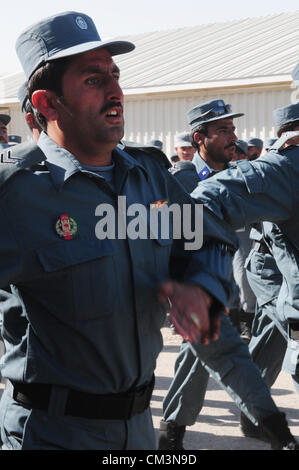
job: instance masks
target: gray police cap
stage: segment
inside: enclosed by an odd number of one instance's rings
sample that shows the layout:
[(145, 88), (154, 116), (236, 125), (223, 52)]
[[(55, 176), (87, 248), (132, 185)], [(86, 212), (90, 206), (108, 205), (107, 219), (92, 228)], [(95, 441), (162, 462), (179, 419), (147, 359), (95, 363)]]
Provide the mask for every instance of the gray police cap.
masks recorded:
[(246, 141), (242, 140), (237, 140), (235, 143), (235, 144), (239, 149), (239, 150), (246, 155), (248, 150), (248, 145)]
[(274, 121), (277, 128), (280, 129), (283, 125), (299, 120), (299, 102), (280, 108), (276, 109), (273, 114), (274, 116)]
[(232, 113), (232, 107), (228, 104), (226, 105), (223, 100), (219, 99), (214, 100), (210, 101), (198, 105), (191, 109), (187, 112), (187, 116), (188, 122), (192, 129), (203, 123), (214, 121), (221, 119), (230, 118), (235, 118), (240, 117), (244, 115), (243, 113)]
[(277, 139), (275, 138), (267, 138), (265, 141), (265, 149), (267, 150), (275, 143)]
[(21, 143), (22, 139), (21, 136), (15, 135), (9, 135), (8, 138), (8, 142), (11, 143), (17, 144)]
[(0, 120), (5, 126), (11, 121), (11, 117), (9, 115), (5, 114), (0, 114)]
[(82, 13), (72, 11), (65, 12), (46, 18), (31, 26), (21, 33), (16, 42), (16, 51), (25, 73), (28, 80), (35, 70), (45, 63), (57, 59), (74, 55), (95, 49), (104, 48), (108, 50), (112, 56), (125, 53), (132, 51), (136, 47), (131, 42), (116, 40), (112, 40), (102, 41), (92, 19), (88, 16)]
[(163, 142), (159, 140), (151, 140), (146, 144), (148, 145), (159, 148), (161, 151), (163, 147)]
[(247, 140), (248, 147), (254, 146), (255, 147), (259, 148), (263, 148), (263, 140), (262, 140), (258, 138), (251, 138)]
[(299, 88), (299, 63), (298, 63), (295, 68), (294, 68), (292, 72), (292, 76), (293, 80), (298, 88)]
[(176, 134), (174, 140), (174, 146), (177, 147), (183, 147), (192, 146), (190, 139), (190, 133), (186, 132), (183, 132)]

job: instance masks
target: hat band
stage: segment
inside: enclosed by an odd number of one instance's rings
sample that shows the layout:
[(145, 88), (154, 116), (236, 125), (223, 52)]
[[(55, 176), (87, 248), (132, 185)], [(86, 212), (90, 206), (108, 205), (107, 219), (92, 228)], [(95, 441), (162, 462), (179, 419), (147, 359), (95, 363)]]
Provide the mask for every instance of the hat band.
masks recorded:
[(213, 118), (228, 114), (232, 112), (232, 108), (230, 104), (226, 104), (228, 105), (218, 105), (214, 107), (199, 117), (193, 120), (190, 124), (192, 124), (196, 122), (199, 122), (206, 121)]

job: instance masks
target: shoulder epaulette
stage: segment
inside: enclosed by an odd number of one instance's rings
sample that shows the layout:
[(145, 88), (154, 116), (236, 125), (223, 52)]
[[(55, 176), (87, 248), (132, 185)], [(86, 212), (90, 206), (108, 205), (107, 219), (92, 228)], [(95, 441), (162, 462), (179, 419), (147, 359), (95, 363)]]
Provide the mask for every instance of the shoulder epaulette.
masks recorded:
[(124, 151), (133, 157), (138, 159), (138, 153), (142, 152), (147, 155), (156, 159), (164, 166), (169, 169), (172, 166), (169, 160), (163, 151), (162, 151), (156, 147), (144, 144), (143, 146), (139, 143), (122, 141), (118, 146)]
[(299, 132), (298, 130), (296, 131), (291, 131), (283, 133), (279, 139), (269, 148), (269, 151), (272, 150), (280, 151), (284, 149), (284, 146), (286, 142), (295, 137), (299, 137)]
[(24, 143), (13, 146), (7, 149), (1, 153), (0, 158), (0, 187), (13, 175), (19, 171), (25, 169), (42, 169), (46, 166), (40, 164), (46, 159), (44, 154), (41, 150), (33, 141), (29, 141)]

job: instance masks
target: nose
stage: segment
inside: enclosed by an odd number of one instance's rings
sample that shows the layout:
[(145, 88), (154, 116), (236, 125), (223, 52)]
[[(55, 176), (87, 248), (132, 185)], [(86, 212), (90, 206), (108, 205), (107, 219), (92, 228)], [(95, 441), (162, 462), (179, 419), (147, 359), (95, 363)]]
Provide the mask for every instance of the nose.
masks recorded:
[(236, 132), (232, 131), (232, 141), (235, 142), (239, 139), (238, 138), (235, 133)]
[(108, 101), (118, 101), (123, 102), (123, 92), (118, 81), (114, 78), (116, 77), (111, 76), (107, 81), (108, 81), (107, 86), (107, 92), (106, 96)]

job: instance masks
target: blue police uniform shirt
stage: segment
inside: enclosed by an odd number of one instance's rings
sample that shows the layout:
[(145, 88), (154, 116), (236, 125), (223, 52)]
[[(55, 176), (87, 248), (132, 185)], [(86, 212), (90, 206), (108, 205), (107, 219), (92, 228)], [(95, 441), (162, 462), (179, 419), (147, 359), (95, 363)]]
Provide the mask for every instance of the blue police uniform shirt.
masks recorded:
[[(231, 268), (231, 253), (222, 251), (223, 243), (230, 243), (232, 238), (228, 228), (218, 223), (216, 218), (208, 214), (204, 219), (204, 240), (208, 242), (197, 253), (183, 252), (180, 241), (175, 242), (171, 239), (106, 239), (100, 240), (95, 236), (96, 209), (99, 204), (106, 203), (116, 208), (117, 195), (127, 196), (127, 207), (137, 201), (150, 210), (151, 204), (160, 200), (167, 200), (171, 203), (188, 204), (191, 198), (157, 160), (141, 153), (135, 158), (118, 148), (113, 151), (114, 171), (114, 192), (101, 176), (82, 169), (77, 159), (66, 150), (56, 145), (46, 134), (42, 133), (38, 143), (45, 156), (45, 171), (26, 169), (26, 160), (12, 176), (7, 176), (12, 170), (0, 172), (0, 177), (6, 181), (1, 186), (0, 213), (5, 223), (0, 233), (0, 288), (12, 284), (12, 295), (9, 302), (16, 302), (22, 309), (4, 305), (3, 334), (6, 349), (1, 374), (13, 381), (47, 383), (62, 385), (92, 393), (118, 393), (149, 381), (155, 368), (157, 357), (162, 348), (162, 338), (160, 330), (165, 318), (165, 308), (160, 305), (156, 296), (157, 285), (171, 275), (169, 268), (171, 259), (180, 266), (184, 281), (198, 283), (214, 296), (217, 310), (223, 308), (229, 291), (227, 284)], [(77, 233), (68, 240), (63, 237), (57, 223), (62, 215), (66, 215), (76, 223)]]
[(199, 177), (201, 181), (202, 181), (208, 178), (217, 172), (207, 164), (207, 163), (200, 155), (197, 151), (193, 158), (192, 162), (195, 166)]
[[(266, 220), (275, 223), (290, 246), (285, 245), (286, 250), (284, 259), (289, 258), (287, 270), (291, 272), (298, 267), (299, 259), (299, 227), (298, 216), (299, 196), (298, 187), (299, 175), (298, 158), (299, 146), (291, 146), (278, 152), (272, 150), (266, 155), (252, 162), (244, 161), (236, 162), (235, 166), (206, 181), (200, 183), (193, 192), (192, 197), (199, 200), (219, 217), (228, 222), (237, 229), (245, 225)], [(292, 305), (287, 308), (285, 303), (285, 316), (290, 317), (296, 313)], [(292, 294), (293, 301), (299, 298), (298, 286)], [(286, 267), (284, 263), (279, 271)], [(273, 254), (277, 263), (278, 258)], [(279, 250), (281, 255), (284, 250)]]
[[(236, 230), (247, 224), (266, 220), (277, 222), (285, 225), (291, 218), (293, 222), (293, 229), (296, 222), (295, 214), (298, 207), (299, 197), (297, 186), (299, 171), (297, 163), (298, 155), (298, 147), (294, 146), (286, 149), (279, 153), (272, 150), (266, 155), (252, 162), (245, 160), (238, 161), (231, 165), (229, 169), (220, 172), (212, 178), (202, 182), (192, 193), (192, 197), (201, 201), (220, 218), (229, 222)], [(288, 226), (287, 231), (292, 240), (296, 242), (292, 228)]]

